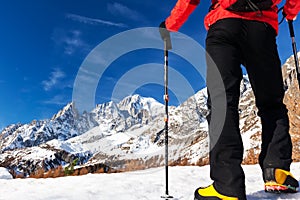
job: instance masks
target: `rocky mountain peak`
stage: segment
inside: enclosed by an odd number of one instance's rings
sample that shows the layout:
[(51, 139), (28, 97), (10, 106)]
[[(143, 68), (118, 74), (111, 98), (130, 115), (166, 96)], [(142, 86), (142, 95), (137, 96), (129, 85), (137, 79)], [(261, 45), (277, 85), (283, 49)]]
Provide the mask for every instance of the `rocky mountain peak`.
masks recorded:
[(79, 114), (76, 108), (75, 109), (75, 105), (72, 101), (71, 103), (69, 103), (64, 107), (50, 119), (53, 120), (68, 118), (78, 118), (79, 116)]
[[(148, 103), (150, 102), (150, 98), (146, 98), (142, 97), (139, 95), (135, 94), (124, 98), (123, 100), (118, 103), (118, 108), (119, 106), (120, 110), (125, 110), (129, 111), (133, 110), (137, 111), (143, 109), (148, 109)], [(152, 98), (151, 100), (153, 100)]]

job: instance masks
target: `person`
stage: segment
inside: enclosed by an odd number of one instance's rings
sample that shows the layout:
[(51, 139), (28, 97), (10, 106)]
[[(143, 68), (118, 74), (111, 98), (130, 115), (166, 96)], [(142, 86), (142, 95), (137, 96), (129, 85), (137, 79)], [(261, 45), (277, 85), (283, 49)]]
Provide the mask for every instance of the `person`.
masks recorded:
[[(207, 84), (209, 96), (208, 105), (211, 113), (208, 117), (209, 127), (209, 136), (214, 135), (211, 125), (213, 123), (212, 113), (217, 112), (211, 103), (221, 95), (225, 95), (226, 103), (226, 110), (224, 126), (216, 143), (210, 150), (209, 154), (210, 162), (210, 174), (213, 184), (195, 189), (195, 200), (222, 199), (232, 200), (237, 199), (242, 200), (246, 199), (245, 184), (245, 176), (241, 165), (243, 157), (243, 146), (239, 128), (239, 117), (238, 108), (242, 75), (241, 63), (246, 68), (255, 98), (262, 127), (262, 135), (261, 152), (259, 156), (259, 161), (265, 184), (265, 191), (277, 193), (286, 192), (290, 193), (297, 192), (299, 186), (298, 182), (289, 171), (292, 160), (292, 144), (289, 132), (289, 121), (286, 108), (283, 102), (284, 93), (281, 66), (276, 43), (276, 39), (278, 32), (278, 4), (281, 0), (274, 0), (266, 7), (260, 7), (252, 0), (248, 6), (235, 4), (241, 0), (212, 0), (211, 8), (204, 20), (205, 27), (208, 31), (206, 39), (206, 51), (217, 67), (221, 76), (225, 88), (223, 93), (214, 82), (213, 73), (211, 67), (211, 62), (207, 62)], [(163, 38), (167, 36), (169, 32), (178, 31), (198, 5), (201, 0), (178, 0), (170, 15), (160, 25), (160, 31)], [(287, 20), (294, 20), (300, 9), (300, 0), (286, 0), (283, 11)]]

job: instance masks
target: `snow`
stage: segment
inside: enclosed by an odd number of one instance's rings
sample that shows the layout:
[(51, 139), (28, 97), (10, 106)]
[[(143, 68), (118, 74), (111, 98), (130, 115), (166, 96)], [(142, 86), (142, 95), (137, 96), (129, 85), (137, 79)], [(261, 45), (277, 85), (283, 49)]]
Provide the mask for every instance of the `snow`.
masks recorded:
[(0, 179), (12, 179), (13, 178), (11, 174), (10, 174), (6, 168), (0, 167)]
[(39, 147), (32, 147), (30, 153), (24, 153), (21, 149), (20, 151), (16, 151), (17, 154), (21, 154), (23, 159), (28, 159), (28, 160), (32, 158), (33, 159), (41, 159), (48, 158), (48, 160), (52, 156), (54, 157), (55, 152), (47, 150), (48, 149), (44, 149)]
[[(48, 145), (74, 153), (90, 152), (93, 153), (101, 152), (107, 155), (117, 155), (127, 157), (123, 159), (133, 158), (131, 159), (149, 157), (157, 155), (164, 155), (164, 148), (150, 142), (151, 138), (147, 135), (143, 133), (152, 127), (150, 125), (146, 125), (142, 126), (138, 124), (133, 126), (125, 132), (118, 132), (110, 130), (104, 126), (97, 126), (83, 134), (65, 141), (60, 141), (55, 139), (47, 142)], [(130, 153), (127, 152), (127, 150), (121, 150), (126, 148), (130, 149)]]
[[(248, 150), (253, 149), (251, 148), (255, 147), (255, 141), (251, 140), (251, 137), (256, 133), (261, 131), (261, 127), (259, 126), (260, 127), (255, 127), (251, 130), (249, 130), (242, 135), (243, 144), (244, 148), (244, 152), (246, 152)], [(257, 142), (260, 144), (260, 141)], [(246, 156), (246, 154), (243, 155)]]
[[(41, 179), (14, 179), (10, 180), (0, 179), (0, 200), (11, 200), (28, 199), (33, 200), (37, 199), (50, 200), (78, 200), (76, 199), (84, 200), (93, 199), (110, 200), (114, 199), (129, 200), (159, 200), (161, 195), (164, 195), (165, 188), (164, 167), (139, 171), (113, 174), (89, 174), (84, 176)], [(200, 167), (192, 166), (186, 166), (182, 167), (169, 167), (169, 191), (170, 195), (174, 196), (174, 200), (189, 200), (193, 199), (193, 194), (195, 189), (200, 186), (205, 186), (213, 182), (209, 179), (209, 166)], [(265, 199), (272, 200), (282, 199), (283, 200), (300, 199), (300, 193), (294, 194), (272, 194), (263, 192), (263, 183), (260, 169), (258, 165), (243, 166), (246, 176), (246, 184), (247, 200)], [(292, 163), (291, 170), (295, 177), (300, 177), (300, 163)]]

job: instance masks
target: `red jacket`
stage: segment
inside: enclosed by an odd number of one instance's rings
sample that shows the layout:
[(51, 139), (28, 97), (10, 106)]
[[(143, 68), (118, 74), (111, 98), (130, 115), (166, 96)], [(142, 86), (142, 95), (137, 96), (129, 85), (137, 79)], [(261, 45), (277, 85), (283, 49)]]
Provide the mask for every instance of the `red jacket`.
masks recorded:
[[(252, 20), (265, 22), (269, 24), (278, 32), (278, 15), (277, 13), (278, 9), (276, 5), (282, 0), (272, 0), (275, 2), (275, 6), (271, 9), (267, 11), (262, 11), (262, 13), (254, 12), (232, 12), (225, 9), (223, 3), (221, 6), (217, 1), (219, 0), (212, 0), (212, 4), (215, 4), (214, 9), (207, 14), (204, 20), (205, 27), (207, 29), (218, 20), (226, 18), (239, 18), (248, 20)], [(171, 31), (178, 31), (183, 24), (188, 18), (190, 14), (194, 11), (196, 7), (200, 2), (200, 0), (178, 0), (178, 1), (172, 11), (170, 16), (166, 20), (166, 28)], [(286, 0), (286, 3), (284, 7), (284, 11), (287, 15), (287, 19), (291, 20), (292, 19), (297, 16), (297, 15), (300, 10), (300, 0)], [(227, 2), (234, 2), (237, 0), (227, 0)]]

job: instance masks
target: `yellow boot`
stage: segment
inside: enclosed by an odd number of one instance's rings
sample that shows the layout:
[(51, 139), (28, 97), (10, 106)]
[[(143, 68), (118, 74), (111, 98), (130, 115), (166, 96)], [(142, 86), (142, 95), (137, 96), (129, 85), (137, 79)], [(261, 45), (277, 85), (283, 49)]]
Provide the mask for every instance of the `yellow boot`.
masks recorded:
[(295, 193), (298, 191), (299, 185), (298, 181), (294, 178), (292, 174), (288, 171), (281, 169), (269, 168), (265, 168), (264, 171), (265, 190), (266, 192), (277, 193)]
[(231, 197), (223, 195), (216, 191), (213, 185), (210, 185), (210, 186), (203, 188), (198, 188), (195, 192), (195, 196), (194, 200), (238, 200), (238, 198), (236, 197)]

